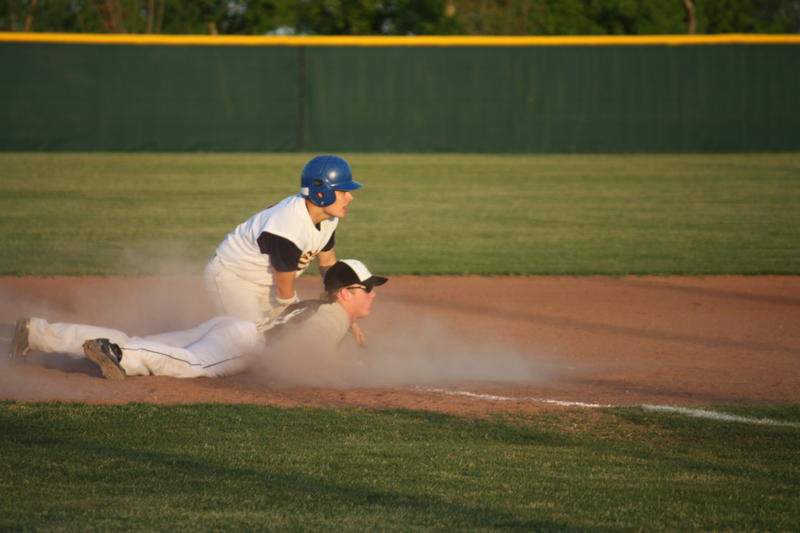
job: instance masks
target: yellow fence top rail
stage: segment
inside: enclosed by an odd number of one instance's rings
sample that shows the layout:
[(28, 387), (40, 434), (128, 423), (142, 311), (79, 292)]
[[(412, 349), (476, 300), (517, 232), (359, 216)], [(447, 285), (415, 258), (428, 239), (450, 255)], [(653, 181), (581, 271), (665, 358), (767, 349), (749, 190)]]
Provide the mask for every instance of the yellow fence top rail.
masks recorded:
[(100, 34), (0, 32), (0, 42), (26, 42), (80, 44), (161, 45), (259, 46), (481, 46), (577, 46), (680, 45), (749, 44), (800, 44), (800, 34), (726, 34), (704, 35), (635, 35), (569, 36), (279, 36), (201, 35), (127, 34)]

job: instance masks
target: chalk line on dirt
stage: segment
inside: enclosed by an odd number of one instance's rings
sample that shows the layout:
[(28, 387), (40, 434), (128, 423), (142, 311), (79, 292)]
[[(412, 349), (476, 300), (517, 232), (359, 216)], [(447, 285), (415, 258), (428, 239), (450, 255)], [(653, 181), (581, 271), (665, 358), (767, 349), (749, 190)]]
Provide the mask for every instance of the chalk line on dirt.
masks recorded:
[(540, 403), (544, 403), (565, 406), (596, 408), (605, 407), (614, 407), (611, 405), (577, 402), (564, 401), (549, 399), (526, 397), (508, 397), (474, 393), (466, 391), (462, 391), (424, 387), (415, 387), (414, 390), (425, 392), (444, 394), (449, 395), (470, 397), (476, 399), (498, 401), (530, 401)]
[[(734, 415), (701, 409), (662, 405), (651, 405), (646, 404), (631, 406), (650, 411), (665, 412), (685, 415), (691, 417), (752, 424), (800, 428), (800, 423), (763, 418), (757, 418)], [(523, 401), (550, 404), (568, 407), (601, 408), (610, 407), (624, 407), (607, 404), (601, 404), (571, 401), (566, 401), (532, 397), (510, 397), (475, 393), (467, 391), (454, 390), (424, 387), (414, 387), (415, 391), (466, 397), (482, 400), (497, 401)]]

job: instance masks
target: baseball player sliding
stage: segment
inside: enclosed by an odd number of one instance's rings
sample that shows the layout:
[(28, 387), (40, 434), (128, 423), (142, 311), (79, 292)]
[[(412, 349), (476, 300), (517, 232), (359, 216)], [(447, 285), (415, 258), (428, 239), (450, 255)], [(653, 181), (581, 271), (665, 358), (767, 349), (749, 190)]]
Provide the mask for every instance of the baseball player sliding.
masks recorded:
[[(346, 160), (334, 155), (321, 155), (310, 159), (302, 170), (300, 194), (288, 197), (254, 215), (231, 231), (220, 244), (205, 270), (206, 287), (221, 314), (234, 316), (261, 324), (277, 317), (288, 306), (298, 301), (294, 280), (304, 272), (315, 257), (322, 275), (336, 262), (335, 246), (335, 233), (339, 219), (344, 217), (353, 198), (351, 191), (361, 188), (361, 184), (353, 180), (351, 168)], [(364, 337), (357, 325), (353, 327), (353, 333), (360, 344), (364, 345)]]
[[(132, 337), (118, 330), (89, 325), (64, 323), (49, 323), (43, 318), (25, 318), (18, 320), (10, 351), (12, 361), (22, 361), (31, 350), (67, 354), (74, 357), (86, 357), (98, 366), (105, 378), (120, 379), (133, 375), (156, 375), (183, 378), (224, 376), (242, 372), (261, 356), (267, 360), (280, 354), (282, 350), (334, 350), (356, 321), (369, 315), (376, 292), (375, 287), (386, 283), (387, 278), (373, 275), (359, 260), (349, 259), (336, 262), (324, 275), (325, 299), (299, 302), (287, 306), (285, 312), (260, 331), (253, 321), (227, 316), (214, 317), (192, 329), (141, 337)], [(291, 355), (302, 357), (302, 351)]]

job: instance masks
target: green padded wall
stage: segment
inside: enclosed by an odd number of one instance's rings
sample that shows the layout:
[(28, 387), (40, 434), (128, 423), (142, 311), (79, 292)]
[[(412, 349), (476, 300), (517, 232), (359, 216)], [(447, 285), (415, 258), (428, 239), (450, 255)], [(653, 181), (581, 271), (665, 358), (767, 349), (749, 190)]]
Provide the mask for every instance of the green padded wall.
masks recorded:
[(298, 134), (298, 90), (297, 49), (279, 47), (144, 46), (0, 43), (0, 63), (3, 73), (0, 96), (5, 104), (0, 111), (1, 145), (4, 150), (183, 151), (202, 150), (247, 151), (279, 151), (296, 149)]
[(0, 51), (1, 77), (0, 150), (179, 151), (280, 151), (339, 152), (378, 151), (401, 152), (637, 152), (800, 151), (800, 46), (788, 44), (561, 46), (227, 46), (121, 45), (1, 42)]
[(361, 48), (347, 47), (316, 47), (308, 51), (308, 144), (313, 150), (519, 152), (635, 152), (800, 150), (800, 46), (726, 46), (468, 47)]

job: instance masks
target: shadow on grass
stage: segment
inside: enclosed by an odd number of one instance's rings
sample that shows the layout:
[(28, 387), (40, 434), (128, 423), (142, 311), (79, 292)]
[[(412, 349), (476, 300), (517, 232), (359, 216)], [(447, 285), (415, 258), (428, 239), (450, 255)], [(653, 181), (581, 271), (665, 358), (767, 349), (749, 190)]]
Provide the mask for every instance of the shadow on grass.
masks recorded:
[[(160, 526), (172, 523), (186, 512), (205, 527), (229, 527), (221, 517), (234, 514), (248, 527), (260, 527), (265, 514), (290, 526), (300, 519), (319, 528), (343, 523), (356, 530), (359, 523), (379, 525), (381, 529), (443, 529), (576, 530), (574, 524), (507, 510), (520, 506), (494, 497), (494, 501), (465, 499), (454, 480), (432, 477), (427, 483), (424, 466), (418, 466), (410, 473), (397, 471), (409, 457), (398, 456), (394, 464), (359, 463), (360, 452), (341, 445), (341, 433), (350, 432), (351, 417), (362, 423), (363, 413), (344, 413), (344, 419), (333, 419), (331, 441), (339, 442), (331, 454), (309, 452), (307, 447), (284, 441), (276, 446), (259, 444), (261, 435), (238, 433), (241, 425), (250, 426), (248, 408), (212, 407), (205, 427), (198, 424), (196, 433), (170, 434), (163, 415), (175, 414), (174, 427), (187, 429), (203, 415), (187, 416), (162, 411), (155, 421), (152, 444), (136, 445), (151, 434), (131, 436), (157, 411), (146, 405), (139, 423), (123, 424), (128, 416), (113, 416), (114, 407), (94, 409), (76, 404), (50, 410), (9, 415), (20, 404), (0, 403), (0, 449), (4, 449), (4, 470), (12, 472), (23, 490), (16, 490), (12, 510), (8, 493), (0, 499), (6, 529), (28, 528), (43, 524), (41, 516), (62, 516), (61, 528), (81, 524), (81, 510), (63, 512), (63, 497), (82, 493), (94, 519), (115, 524)], [(432, 425), (426, 434), (440, 444), (448, 439), (556, 446), (563, 443), (534, 429), (422, 412), (396, 411), (371, 415), (398, 421), (397, 428)], [(99, 414), (96, 425), (81, 433), (93, 413)], [(135, 417), (135, 405), (119, 406)], [(384, 433), (379, 433), (377, 441), (391, 442)], [(239, 427), (229, 421), (240, 415)], [(287, 421), (280, 418), (275, 430)], [(230, 429), (230, 443), (223, 435)], [(345, 430), (335, 428), (342, 421)], [(338, 465), (337, 456), (346, 459)], [(160, 439), (159, 430), (167, 432)]]
[[(118, 464), (118, 471), (110, 475), (103, 466), (88, 467), (82, 476), (69, 480), (59, 480), (43, 474), (39, 483), (56, 483), (63, 490), (80, 490), (87, 498), (96, 519), (130, 520), (128, 512), (115, 505), (102, 503), (115, 498), (108, 491), (108, 483), (113, 482), (114, 493), (125, 493), (129, 505), (139, 500), (142, 508), (150, 506), (155, 492), (160, 508), (177, 507), (171, 510), (142, 513), (141, 525), (168, 522), (174, 511), (185, 512), (187, 503), (192, 502), (192, 513), (206, 516), (211, 525), (222, 514), (236, 514), (244, 518), (249, 513), (283, 515), (297, 513), (310, 516), (312, 522), (321, 524), (346, 520), (353, 526), (360, 520), (394, 521), (401, 517), (405, 521), (402, 527), (490, 528), (536, 530), (563, 530), (567, 524), (545, 519), (526, 518), (486, 506), (454, 503), (434, 495), (424, 487), (402, 490), (389, 488), (393, 482), (381, 481), (385, 488), (371, 487), (361, 477), (345, 482), (330, 482), (324, 475), (312, 476), (229, 466), (214, 461), (194, 459), (179, 453), (91, 445), (81, 441), (60, 437), (39, 439), (37, 444), (57, 448), (63, 455), (81, 457), (89, 465)], [(27, 527), (37, 523), (39, 515), (47, 511), (37, 504), (30, 508), (26, 518), (15, 524), (7, 523), (9, 527)], [(17, 511), (25, 508), (25, 503), (16, 501)], [(36, 480), (28, 478), (25, 483), (37, 485)], [(59, 501), (56, 490), (54, 501)]]
[(431, 424), (439, 431), (453, 436), (457, 440), (469, 439), (473, 441), (493, 442), (501, 444), (532, 446), (538, 446), (559, 447), (569, 445), (566, 441), (549, 432), (543, 431), (534, 426), (510, 423), (506, 421), (500, 422), (478, 418), (468, 419), (445, 413), (400, 409), (394, 410), (376, 410), (372, 413), (377, 416), (418, 423)]

